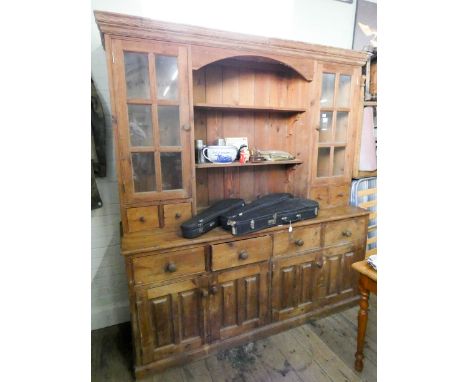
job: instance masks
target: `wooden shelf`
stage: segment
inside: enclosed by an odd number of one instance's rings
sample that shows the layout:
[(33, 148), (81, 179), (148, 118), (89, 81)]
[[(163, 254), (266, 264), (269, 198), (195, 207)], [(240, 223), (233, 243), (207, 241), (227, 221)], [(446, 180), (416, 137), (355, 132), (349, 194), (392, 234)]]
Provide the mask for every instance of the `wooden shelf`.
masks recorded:
[(208, 168), (215, 168), (238, 167), (262, 166), (283, 165), (296, 165), (304, 162), (301, 160), (293, 159), (295, 160), (273, 161), (249, 162), (242, 164), (237, 161), (227, 164), (216, 164), (212, 163), (196, 164), (195, 167), (199, 169)]
[(238, 105), (218, 104), (198, 103), (193, 105), (196, 109), (215, 110), (221, 110), (244, 111), (266, 111), (286, 113), (302, 113), (306, 111), (306, 108), (281, 107), (259, 106)]

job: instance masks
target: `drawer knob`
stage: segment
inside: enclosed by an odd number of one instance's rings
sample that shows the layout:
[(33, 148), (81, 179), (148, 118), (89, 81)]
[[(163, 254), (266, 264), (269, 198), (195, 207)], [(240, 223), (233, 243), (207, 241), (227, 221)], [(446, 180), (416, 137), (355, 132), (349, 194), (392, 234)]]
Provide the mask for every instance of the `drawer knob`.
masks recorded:
[(248, 254), (247, 251), (243, 250), (239, 253), (239, 259), (242, 260), (246, 260), (248, 258)]
[(166, 266), (166, 271), (172, 273), (176, 271), (177, 269), (176, 264), (173, 262), (169, 262)]
[(352, 232), (348, 230), (344, 231), (342, 233), (343, 236), (348, 237), (352, 236)]
[(299, 240), (295, 240), (295, 244), (298, 246), (302, 246), (304, 245), (304, 241), (301, 239), (297, 239)]
[(144, 223), (146, 221), (144, 217), (145, 216), (141, 216), (139, 219), (140, 222)]
[(201, 290), (200, 288), (200, 293), (202, 297), (207, 297), (208, 295), (208, 291), (206, 289), (202, 288)]
[(315, 264), (317, 267), (318, 268), (322, 268), (323, 264), (323, 260), (322, 259), (318, 259), (315, 263)]
[(178, 219), (182, 216), (180, 212), (176, 212), (175, 214), (175, 218)]
[(216, 285), (213, 285), (212, 287), (211, 285), (210, 292), (213, 296), (214, 295), (218, 292), (218, 287)]

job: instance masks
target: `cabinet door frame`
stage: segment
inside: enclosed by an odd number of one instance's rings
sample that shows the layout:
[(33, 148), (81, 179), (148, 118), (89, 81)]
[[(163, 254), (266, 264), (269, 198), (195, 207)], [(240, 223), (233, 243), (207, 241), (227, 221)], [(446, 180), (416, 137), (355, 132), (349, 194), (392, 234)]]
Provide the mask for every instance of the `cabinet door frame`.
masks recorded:
[[(312, 133), (314, 137), (311, 149), (312, 154), (311, 179), (311, 184), (315, 186), (328, 185), (338, 185), (350, 182), (352, 174), (354, 159), (354, 149), (356, 142), (361, 137), (356, 137), (356, 125), (358, 121), (360, 107), (362, 107), (362, 101), (359, 96), (361, 83), (361, 68), (357, 66), (353, 66), (320, 62), (318, 66), (315, 86), (312, 98), (316, 100), (314, 109), (312, 113)], [(317, 177), (318, 155), (318, 151), (320, 147), (344, 147), (341, 145), (335, 145), (332, 141), (330, 145), (319, 143), (319, 139), (320, 115), (322, 111), (332, 111), (333, 125), (335, 129), (336, 123), (336, 114), (341, 111), (348, 112), (348, 124), (345, 151), (345, 156), (344, 173), (333, 177), (332, 172), (334, 155), (330, 153), (329, 176), (321, 177)], [(334, 100), (332, 106), (328, 107), (321, 107), (320, 103), (323, 73), (331, 73), (335, 74)], [(347, 75), (351, 76), (351, 83), (349, 107), (340, 107), (336, 106), (336, 102), (338, 86), (338, 74)]]
[[(212, 274), (210, 279), (209, 296), (209, 342), (231, 338), (250, 331), (258, 327), (264, 326), (270, 322), (270, 266), (268, 261), (257, 263), (231, 269), (219, 271)], [(234, 319), (232, 325), (223, 327), (225, 298), (229, 294), (233, 300), (226, 303), (232, 305), (230, 309)], [(258, 293), (254, 298), (259, 297), (253, 301), (247, 301), (249, 293), (253, 293), (249, 286), (249, 282), (254, 282), (253, 276), (258, 276)], [(248, 310), (252, 308), (252, 305), (256, 305), (258, 317), (247, 319)], [(214, 285), (218, 291), (214, 294), (210, 291)], [(231, 292), (225, 291), (227, 285), (233, 288)]]
[[(320, 290), (318, 283), (320, 270), (319, 265), (322, 261), (322, 254), (321, 250), (315, 250), (303, 254), (286, 257), (280, 257), (273, 260), (272, 273), (272, 321), (279, 321), (309, 312), (318, 307), (321, 301)], [(313, 285), (311, 300), (307, 301), (303, 301), (304, 273), (306, 266), (312, 272), (310, 281)], [(287, 307), (283, 307), (283, 298), (290, 299), (292, 303)], [(283, 276), (288, 275), (282, 271), (285, 270), (289, 272), (288, 280), (283, 280)], [(290, 282), (290, 287), (287, 291), (284, 284)], [(285, 291), (287, 296), (285, 298)]]
[(329, 248), (323, 249), (323, 265), (321, 271), (321, 277), (323, 277), (323, 282), (327, 288), (321, 292), (326, 304), (330, 304), (358, 294), (358, 282), (357, 273), (351, 268), (351, 264), (364, 259), (364, 247), (358, 245), (348, 244)]
[[(160, 200), (183, 199), (191, 197), (192, 189), (191, 168), (194, 159), (191, 150), (191, 131), (189, 98), (188, 47), (160, 42), (151, 43), (135, 40), (112, 39), (112, 52), (111, 59), (112, 65), (113, 91), (115, 111), (117, 126), (116, 137), (121, 177), (123, 202), (127, 204)], [(124, 55), (124, 51), (148, 54), (150, 90), (150, 99), (144, 100), (137, 99), (128, 101), (126, 89)], [(132, 103), (150, 105), (152, 110), (153, 140), (153, 146), (147, 149), (143, 147), (131, 149), (127, 105)], [(178, 101), (158, 100), (156, 94), (156, 77), (154, 60), (157, 54), (177, 57), (179, 74)], [(157, 114), (157, 105), (177, 105), (179, 109), (180, 141), (180, 147), (176, 146), (170, 148), (160, 147), (159, 140)], [(133, 179), (132, 160), (131, 156), (132, 152), (149, 152), (154, 154), (155, 176), (156, 190), (147, 192), (135, 192)], [(162, 191), (162, 180), (160, 154), (166, 152), (181, 152), (181, 163), (182, 189)]]
[[(207, 322), (208, 314), (207, 299), (203, 296), (202, 291), (207, 284), (207, 276), (199, 276), (183, 280), (179, 280), (163, 284), (153, 284), (142, 287), (135, 287), (135, 320), (137, 320), (139, 338), (134, 339), (139, 345), (140, 353), (137, 359), (141, 360), (142, 365), (146, 364), (166, 358), (172, 354), (176, 354), (182, 351), (201, 347), (207, 343)], [(184, 307), (180, 303), (180, 295), (184, 293), (189, 293), (194, 292), (197, 299), (198, 330), (199, 336), (193, 336), (189, 338), (184, 338), (183, 333), (184, 329), (182, 317)], [(155, 325), (151, 304), (157, 299), (161, 299), (167, 296), (169, 301), (167, 321), (168, 323), (168, 335), (172, 337), (173, 341), (167, 344), (158, 347), (155, 343), (155, 337), (160, 334)], [(191, 312), (185, 312), (186, 315)]]

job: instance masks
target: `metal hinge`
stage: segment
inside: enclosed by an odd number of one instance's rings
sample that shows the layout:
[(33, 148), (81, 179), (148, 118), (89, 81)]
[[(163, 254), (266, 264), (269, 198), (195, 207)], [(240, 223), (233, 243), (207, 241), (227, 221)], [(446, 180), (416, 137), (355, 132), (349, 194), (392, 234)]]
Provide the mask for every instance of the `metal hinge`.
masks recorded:
[(113, 53), (112, 51), (112, 62), (115, 63), (114, 51)]

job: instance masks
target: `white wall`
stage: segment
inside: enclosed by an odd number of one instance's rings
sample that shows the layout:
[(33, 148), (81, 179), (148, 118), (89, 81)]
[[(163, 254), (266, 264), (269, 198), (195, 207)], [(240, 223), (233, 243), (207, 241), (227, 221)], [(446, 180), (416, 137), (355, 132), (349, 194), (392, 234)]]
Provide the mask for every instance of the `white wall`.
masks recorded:
[[(226, 2), (218, 0), (92, 0), (92, 9), (103, 10), (151, 18), (158, 20), (188, 24), (237, 32), (302, 41), (351, 49), (352, 43), (356, 1), (350, 4), (334, 0), (241, 0)], [(113, 141), (110, 120), (109, 92), (105, 56), (97, 27), (93, 18), (91, 35), (92, 75), (104, 105), (107, 124), (107, 149), (108, 173), (106, 178), (96, 178), (104, 207), (91, 212), (92, 230), (92, 285), (91, 289), (92, 313), (92, 329), (108, 326), (129, 320), (124, 260), (119, 253), (119, 227), (120, 217), (117, 184), (115, 170)]]

